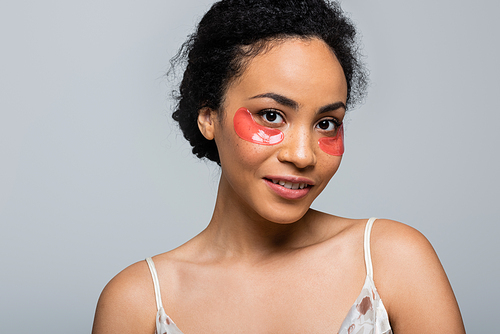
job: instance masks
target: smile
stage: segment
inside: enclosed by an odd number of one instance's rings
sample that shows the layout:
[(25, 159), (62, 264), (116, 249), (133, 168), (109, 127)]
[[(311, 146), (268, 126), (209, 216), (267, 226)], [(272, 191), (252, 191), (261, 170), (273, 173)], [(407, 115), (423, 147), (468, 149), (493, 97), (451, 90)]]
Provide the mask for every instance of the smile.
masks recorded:
[(286, 188), (294, 190), (301, 189), (303, 189), (309, 185), (305, 183), (293, 183), (288, 181), (273, 179), (271, 180), (274, 184), (278, 184)]
[(271, 190), (277, 195), (283, 198), (290, 200), (297, 200), (306, 196), (312, 188), (314, 186), (314, 182), (311, 180), (306, 178), (291, 176), (268, 176), (264, 178), (264, 180)]

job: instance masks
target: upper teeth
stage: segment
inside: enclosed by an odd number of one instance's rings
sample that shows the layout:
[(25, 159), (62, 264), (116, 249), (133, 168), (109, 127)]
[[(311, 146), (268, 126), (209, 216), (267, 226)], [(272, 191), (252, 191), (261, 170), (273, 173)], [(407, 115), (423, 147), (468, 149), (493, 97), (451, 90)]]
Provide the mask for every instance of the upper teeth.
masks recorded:
[(273, 179), (272, 182), (276, 184), (280, 184), (282, 186), (286, 188), (295, 190), (298, 189), (302, 189), (306, 187), (308, 185), (305, 183), (294, 183), (286, 181)]

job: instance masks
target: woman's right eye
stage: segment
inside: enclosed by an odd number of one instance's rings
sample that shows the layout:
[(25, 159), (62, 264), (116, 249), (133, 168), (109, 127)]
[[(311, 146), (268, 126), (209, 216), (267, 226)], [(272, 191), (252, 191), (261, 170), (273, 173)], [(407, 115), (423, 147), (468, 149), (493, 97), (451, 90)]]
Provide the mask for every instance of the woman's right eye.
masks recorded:
[(265, 110), (259, 113), (265, 121), (271, 123), (276, 124), (280, 124), (284, 122), (283, 118), (280, 114), (279, 112), (272, 110)]

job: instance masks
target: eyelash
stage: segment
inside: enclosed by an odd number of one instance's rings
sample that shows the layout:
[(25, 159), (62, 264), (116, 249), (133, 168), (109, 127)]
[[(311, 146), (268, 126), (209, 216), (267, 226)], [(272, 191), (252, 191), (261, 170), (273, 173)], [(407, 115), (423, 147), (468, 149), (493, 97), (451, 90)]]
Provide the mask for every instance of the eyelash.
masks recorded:
[[(257, 113), (266, 123), (274, 124), (277, 125), (283, 123), (284, 119), (284, 117), (281, 112), (275, 109), (265, 109)], [(274, 123), (271, 121), (267, 120), (265, 116), (272, 113), (276, 114), (276, 116), (281, 118), (282, 120), (282, 122), (278, 123)]]
[(317, 122), (316, 126), (319, 127), (319, 124), (326, 121), (326, 122), (333, 123), (334, 127), (334, 129), (330, 130), (318, 128), (322, 131), (328, 132), (335, 131), (341, 126), (342, 122), (334, 118), (329, 118), (327, 119), (323, 119), (318, 122)]

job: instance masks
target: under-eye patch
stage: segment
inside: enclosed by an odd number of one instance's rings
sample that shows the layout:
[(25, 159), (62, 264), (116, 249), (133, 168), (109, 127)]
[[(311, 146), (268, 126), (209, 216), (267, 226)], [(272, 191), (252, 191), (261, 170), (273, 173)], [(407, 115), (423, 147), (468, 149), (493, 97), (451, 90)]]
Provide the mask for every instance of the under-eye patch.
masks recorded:
[(249, 110), (243, 107), (236, 111), (233, 121), (235, 130), (238, 136), (242, 139), (256, 144), (265, 145), (274, 145), (283, 141), (284, 135), (282, 131), (257, 124)]
[[(280, 130), (263, 126), (257, 123), (248, 109), (242, 107), (237, 110), (233, 120), (235, 131), (240, 138), (249, 142), (262, 145), (275, 145), (281, 143), (284, 138), (284, 133)], [(340, 125), (336, 134), (334, 137), (323, 137), (319, 139), (318, 144), (321, 150), (328, 154), (335, 156), (342, 156), (344, 152), (344, 134), (343, 125)]]
[(319, 139), (318, 143), (321, 150), (328, 154), (335, 156), (342, 156), (344, 152), (344, 136), (343, 123), (338, 129), (337, 134), (333, 137), (323, 137)]

